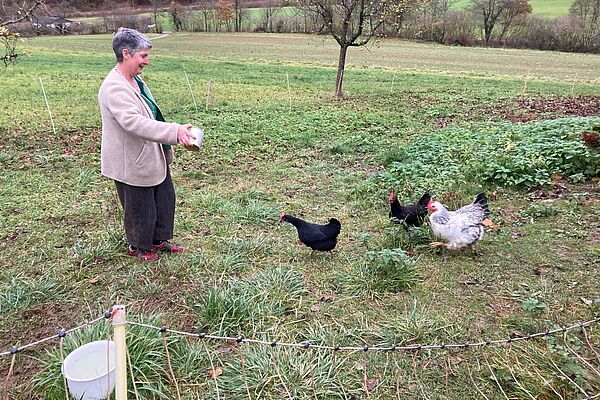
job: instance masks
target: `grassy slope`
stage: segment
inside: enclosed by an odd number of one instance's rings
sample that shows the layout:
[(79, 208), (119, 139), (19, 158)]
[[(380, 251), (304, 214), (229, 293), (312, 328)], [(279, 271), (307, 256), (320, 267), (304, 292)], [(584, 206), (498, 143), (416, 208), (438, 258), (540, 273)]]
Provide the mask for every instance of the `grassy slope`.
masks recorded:
[[(541, 17), (554, 18), (568, 14), (569, 7), (573, 2), (573, 0), (529, 0), (533, 10), (533, 14)], [(468, 7), (472, 0), (458, 0), (453, 8), (459, 9)]]
[[(4, 316), (0, 323), (1, 347), (55, 333), (57, 325), (70, 326), (118, 301), (130, 304), (135, 314), (165, 313), (162, 323), (193, 330), (200, 296), (214, 283), (222, 287), (236, 278), (245, 281), (280, 264), (302, 274), (306, 291), (287, 315), (273, 316), (260, 335), (298, 341), (309, 331), (329, 342), (343, 339), (356, 344), (360, 336), (374, 342), (386, 325), (405, 326), (416, 341), (443, 341), (500, 336), (590, 317), (589, 309), (579, 299), (597, 297), (597, 201), (585, 206), (572, 195), (552, 202), (562, 212), (541, 217), (530, 211), (534, 203), (526, 196), (501, 190), (491, 206), (502, 229), (490, 233), (480, 246), (481, 257), (455, 254), (446, 262), (425, 247), (417, 247), (422, 282), (410, 292), (382, 294), (375, 299), (349, 291), (343, 282), (359, 266), (366, 251), (405, 242), (402, 229), (389, 226), (384, 192), (379, 199), (357, 197), (354, 189), (380, 167), (385, 152), (411, 136), (437, 128), (435, 123), (449, 117), (466, 126), (494, 118), (478, 111), (522, 95), (524, 67), (533, 64), (527, 97), (596, 93), (594, 56), (526, 51), (449, 48), (390, 41), (368, 51), (351, 49), (346, 76), (347, 99), (338, 103), (330, 97), (335, 75), (336, 47), (331, 40), (302, 36), (230, 35), (181, 35), (156, 41), (151, 65), (144, 75), (169, 120), (194, 122), (206, 129), (205, 148), (199, 153), (180, 152), (173, 170), (178, 194), (176, 235), (190, 250), (186, 255), (165, 258), (158, 264), (144, 264), (125, 256), (114, 187), (98, 174), (100, 127), (95, 94), (103, 76), (112, 66), (108, 36), (34, 39), (31, 43), (30, 56), (1, 76), (0, 156), (3, 166), (0, 208), (0, 281), (4, 282), (0, 303)], [(341, 371), (344, 390), (360, 393), (363, 362), (368, 376), (382, 385), (371, 391), (370, 398), (386, 399), (394, 395), (460, 399), (480, 397), (470, 382), (469, 370), (489, 398), (502, 398), (484, 366), (477, 366), (478, 352), (457, 354), (435, 353), (416, 358), (350, 355)], [(308, 249), (292, 245), (297, 240), (290, 226), (275, 224), (282, 209), (318, 222), (335, 215), (345, 224), (337, 254), (308, 257)], [(488, 354), (494, 366), (512, 365), (526, 372), (528, 363), (518, 350)], [(57, 136), (52, 135), (37, 77), (43, 77), (57, 125)], [(532, 318), (521, 311), (521, 302), (532, 297), (549, 305)], [(196, 112), (182, 72), (187, 70), (200, 105)], [(265, 398), (281, 398), (281, 388), (276, 385), (262, 393)], [(571, 193), (595, 193), (594, 185), (571, 187)], [(16, 398), (31, 398), (25, 386), (15, 390)], [(318, 301), (328, 291), (335, 295), (331, 304)], [(210, 107), (205, 111), (204, 96), (210, 81)], [(425, 368), (418, 377), (409, 372), (414, 365)], [(292, 390), (304, 387), (285, 375)], [(193, 375), (202, 383), (206, 365)], [(290, 111), (287, 79), (289, 75), (292, 96)], [(212, 386), (203, 396), (214, 399)], [(246, 398), (243, 391), (228, 397)]]

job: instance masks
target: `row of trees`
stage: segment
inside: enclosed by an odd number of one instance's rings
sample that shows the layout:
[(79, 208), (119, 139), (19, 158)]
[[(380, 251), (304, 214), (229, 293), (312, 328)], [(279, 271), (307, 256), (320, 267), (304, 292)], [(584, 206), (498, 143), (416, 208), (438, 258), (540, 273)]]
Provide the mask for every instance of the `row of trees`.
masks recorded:
[[(348, 7), (360, 12), (355, 16), (351, 13), (349, 21), (358, 18), (354, 23), (359, 22), (361, 12), (365, 11), (362, 22), (366, 24), (364, 31), (374, 31), (377, 36), (387, 36), (434, 41), (444, 44), (477, 45), (499, 45), (511, 47), (526, 47), (549, 50), (592, 52), (600, 51), (600, 29), (599, 24), (600, 0), (573, 0), (569, 14), (553, 20), (533, 16), (529, 0), (472, 0), (466, 9), (455, 9), (456, 0), (407, 0), (365, 1), (359, 3), (322, 0), (198, 0), (190, 5), (172, 3), (167, 9), (173, 18), (174, 29), (213, 31), (223, 30), (234, 31), (246, 31), (330, 33), (327, 20), (335, 13), (345, 14)], [(251, 16), (248, 10), (252, 8), (260, 8), (259, 17)], [(154, 1), (156, 6), (156, 0), (135, 0), (140, 1)], [(287, 12), (282, 12), (283, 7), (287, 7)], [(201, 14), (202, 18), (196, 17), (197, 12)]]

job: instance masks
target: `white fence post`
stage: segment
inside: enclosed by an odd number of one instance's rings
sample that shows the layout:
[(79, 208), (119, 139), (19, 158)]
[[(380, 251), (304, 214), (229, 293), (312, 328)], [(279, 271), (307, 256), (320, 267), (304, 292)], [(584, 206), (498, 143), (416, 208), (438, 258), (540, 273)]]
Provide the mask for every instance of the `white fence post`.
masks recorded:
[(115, 387), (116, 400), (127, 400), (127, 363), (126, 332), (126, 315), (125, 306), (121, 305), (114, 305), (113, 310), (112, 324), (113, 326), (113, 335), (115, 343), (115, 358), (116, 388)]

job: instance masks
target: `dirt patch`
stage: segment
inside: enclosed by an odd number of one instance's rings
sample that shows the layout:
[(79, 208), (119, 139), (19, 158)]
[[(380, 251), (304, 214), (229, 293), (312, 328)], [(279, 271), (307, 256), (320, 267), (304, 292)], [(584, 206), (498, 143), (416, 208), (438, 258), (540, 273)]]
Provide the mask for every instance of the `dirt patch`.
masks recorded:
[(514, 123), (519, 122), (525, 122), (543, 119), (550, 119), (574, 116), (600, 116), (600, 96), (596, 96), (586, 97), (578, 96), (576, 97), (563, 97), (539, 99), (518, 99), (502, 102), (497, 107), (489, 109), (482, 109), (481, 113), (489, 115), (496, 115), (502, 119), (510, 121)]
[[(0, 348), (3, 352), (15, 344), (14, 340), (20, 345), (24, 345), (37, 340), (57, 334), (61, 326), (65, 328), (71, 328), (76, 326), (76, 322), (70, 320), (69, 315), (78, 315), (72, 311), (72, 306), (66, 304), (48, 303), (43, 303), (18, 313), (17, 321), (23, 321), (11, 331), (9, 335), (13, 341), (9, 343), (5, 340), (0, 340)], [(33, 356), (53, 347), (59, 343), (58, 338), (39, 345), (18, 354), (16, 360), (9, 384), (9, 388), (16, 385), (23, 380), (28, 380), (40, 370), (40, 365)], [(0, 376), (7, 376), (10, 363), (5, 363), (0, 369)], [(6, 337), (3, 333), (2, 338)]]

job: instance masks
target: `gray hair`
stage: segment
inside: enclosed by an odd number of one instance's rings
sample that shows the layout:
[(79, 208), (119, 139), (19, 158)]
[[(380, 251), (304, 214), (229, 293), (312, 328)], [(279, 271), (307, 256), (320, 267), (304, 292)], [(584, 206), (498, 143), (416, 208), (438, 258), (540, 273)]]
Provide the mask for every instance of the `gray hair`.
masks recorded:
[(152, 48), (152, 45), (148, 37), (134, 29), (120, 27), (114, 35), (112, 43), (112, 46), (116, 56), (117, 62), (123, 62), (123, 57), (122, 53), (124, 49), (128, 50), (130, 54), (134, 54), (140, 50)]

